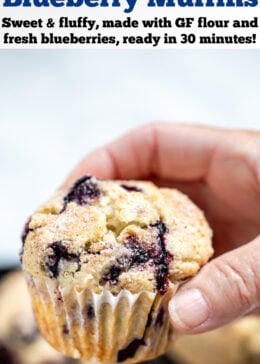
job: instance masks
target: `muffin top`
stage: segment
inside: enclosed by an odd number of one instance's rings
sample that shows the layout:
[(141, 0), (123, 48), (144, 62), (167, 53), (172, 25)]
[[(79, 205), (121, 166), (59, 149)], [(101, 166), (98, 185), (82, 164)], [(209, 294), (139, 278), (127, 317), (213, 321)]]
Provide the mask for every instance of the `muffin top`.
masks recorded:
[(60, 189), (50, 201), (40, 207), (30, 218), (25, 226), (22, 238), (23, 242), (22, 261), (24, 270), (33, 276), (56, 280), (62, 288), (72, 283), (78, 290), (88, 287), (98, 294), (106, 288), (116, 295), (124, 288), (135, 294), (144, 289), (153, 292), (158, 291), (163, 295), (167, 290), (170, 282), (174, 283), (194, 275), (213, 253), (211, 242), (212, 233), (201, 210), (191, 202), (189, 198), (175, 189), (159, 188), (150, 182), (101, 180), (90, 176), (83, 176), (68, 189)]

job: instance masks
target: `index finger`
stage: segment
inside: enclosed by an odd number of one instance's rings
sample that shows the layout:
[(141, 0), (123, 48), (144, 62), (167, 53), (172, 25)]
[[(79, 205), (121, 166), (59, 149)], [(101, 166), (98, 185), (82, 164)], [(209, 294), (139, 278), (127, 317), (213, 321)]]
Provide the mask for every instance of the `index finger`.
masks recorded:
[(91, 174), (104, 179), (144, 179), (151, 176), (156, 178), (186, 181), (202, 179), (206, 174), (209, 167), (210, 161), (217, 143), (218, 139), (219, 130), (207, 127), (175, 124), (171, 123), (153, 123), (134, 130), (115, 141), (95, 151), (83, 159), (68, 177), (66, 184), (69, 184), (79, 177), (85, 174)]

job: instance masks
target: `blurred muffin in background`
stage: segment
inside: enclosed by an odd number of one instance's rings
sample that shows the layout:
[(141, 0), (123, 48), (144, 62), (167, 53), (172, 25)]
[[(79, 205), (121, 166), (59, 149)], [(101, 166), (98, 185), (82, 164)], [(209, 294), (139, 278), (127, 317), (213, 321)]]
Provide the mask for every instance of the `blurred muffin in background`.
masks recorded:
[(1, 282), (0, 287), (0, 364), (78, 364), (82, 363), (81, 361), (65, 357), (52, 348), (41, 336), (37, 328), (33, 313), (29, 296), (27, 291), (27, 287), (22, 273), (19, 271), (8, 274)]
[(180, 335), (178, 339), (171, 347), (168, 353), (169, 358), (175, 359), (181, 364), (260, 364), (260, 317), (251, 315), (238, 320), (233, 323), (207, 333), (196, 335)]

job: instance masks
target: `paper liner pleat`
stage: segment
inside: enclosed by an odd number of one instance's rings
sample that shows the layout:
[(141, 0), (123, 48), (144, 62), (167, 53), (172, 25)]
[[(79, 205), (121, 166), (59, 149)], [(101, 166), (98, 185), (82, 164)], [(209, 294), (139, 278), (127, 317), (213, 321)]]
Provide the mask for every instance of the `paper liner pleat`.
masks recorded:
[[(135, 294), (123, 289), (117, 296), (106, 290), (99, 294), (94, 293), (87, 288), (79, 290), (73, 286), (61, 288), (55, 280), (39, 278), (27, 275), (28, 284), (32, 299), (35, 314), (42, 334), (56, 349), (71, 357), (106, 363), (116, 363), (120, 358), (117, 353), (124, 351), (135, 339), (140, 340), (140, 345), (135, 352), (126, 357), (125, 363), (132, 363), (149, 359), (160, 355), (166, 351), (172, 331), (167, 317), (168, 313), (168, 303), (172, 290), (163, 295), (145, 291)], [(163, 316), (163, 320), (158, 319), (159, 315)]]

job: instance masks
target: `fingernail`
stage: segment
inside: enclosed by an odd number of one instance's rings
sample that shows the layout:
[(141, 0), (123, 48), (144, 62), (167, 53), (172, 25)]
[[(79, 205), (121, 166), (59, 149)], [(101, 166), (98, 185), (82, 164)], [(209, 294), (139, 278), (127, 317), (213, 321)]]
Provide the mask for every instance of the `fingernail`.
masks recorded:
[(191, 289), (187, 289), (177, 293), (172, 299), (169, 304), (169, 312), (173, 322), (174, 323), (181, 328), (186, 329), (192, 329), (197, 327), (204, 323), (208, 319), (209, 315), (209, 307), (207, 302), (200, 290), (192, 288)]

